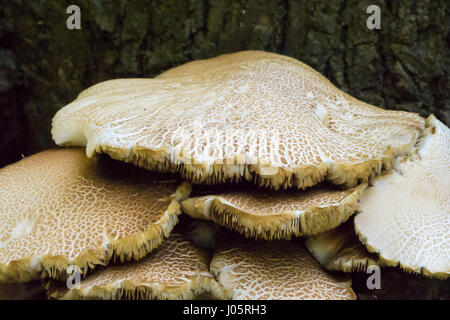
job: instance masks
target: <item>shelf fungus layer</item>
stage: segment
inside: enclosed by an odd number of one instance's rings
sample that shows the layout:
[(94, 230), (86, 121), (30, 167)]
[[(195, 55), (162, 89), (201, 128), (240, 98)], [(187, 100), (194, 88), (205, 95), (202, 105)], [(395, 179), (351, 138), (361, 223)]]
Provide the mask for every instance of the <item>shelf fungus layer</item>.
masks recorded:
[(217, 183), (249, 181), (258, 185), (276, 189), (292, 187), (307, 188), (325, 180), (350, 187), (366, 181), (385, 168), (390, 168), (396, 155), (411, 149), (424, 126), (424, 119), (413, 113), (385, 110), (362, 102), (346, 94), (313, 69), (295, 59), (277, 54), (258, 51), (243, 51), (206, 60), (194, 61), (170, 70), (153, 79), (118, 79), (100, 83), (82, 92), (75, 101), (61, 109), (53, 119), (52, 135), (56, 143), (63, 146), (86, 146), (88, 157), (105, 152), (115, 159), (133, 163), (151, 170), (178, 172), (194, 183)]
[(248, 188), (240, 190), (212, 195), (189, 198), (181, 203), (182, 211), (194, 218), (210, 220), (231, 230), (239, 232), (249, 238), (272, 240), (273, 239), (289, 239), (294, 236), (314, 235), (335, 228), (348, 219), (358, 209), (358, 201), (368, 184), (364, 183), (356, 187), (344, 190), (314, 188), (306, 191), (298, 190), (287, 190), (277, 191), (263, 190), (256, 188)]
[(305, 247), (303, 241), (297, 239), (290, 241), (257, 241), (239, 236), (228, 232), (228, 236), (221, 236), (221, 240), (213, 255), (210, 267), (211, 272), (214, 273), (227, 298), (241, 300), (300, 300), (344, 300), (357, 299), (351, 287), (351, 280), (345, 276), (341, 278), (328, 274), (310, 254)]
[(426, 122), (426, 129), (417, 146), (417, 152), (406, 158), (399, 158), (395, 164), (395, 170), (390, 174), (376, 179), (373, 186), (366, 191), (361, 199), (360, 206), (360, 212), (355, 218), (355, 229), (361, 241), (365, 244), (369, 251), (378, 253), (383, 262), (390, 266), (399, 266), (407, 271), (438, 278), (448, 278), (450, 273), (450, 129), (431, 115)]
[(143, 259), (135, 262), (118, 265), (110, 266), (87, 277), (71, 290), (56, 290), (49, 292), (52, 297), (62, 299), (180, 299), (192, 299), (202, 295), (211, 296), (215, 298), (223, 298), (222, 290), (209, 270), (209, 254), (205, 250), (194, 246), (181, 235), (173, 232), (158, 248)]
[(42, 277), (62, 279), (67, 278), (68, 266), (73, 271), (85, 274), (87, 270), (96, 266), (108, 264), (111, 259), (123, 261), (141, 258), (158, 246), (169, 234), (176, 223), (181, 212), (179, 202), (190, 194), (190, 185), (167, 176), (156, 174), (122, 163), (103, 158), (86, 158), (84, 149), (78, 148), (49, 150), (33, 155), (0, 170), (0, 274), (0, 282), (23, 282)]
[(359, 241), (354, 229), (353, 218), (337, 228), (308, 238), (305, 242), (306, 246), (310, 252), (322, 266), (331, 271), (354, 272), (366, 272), (370, 266), (377, 266), (379, 267), (384, 265), (377, 255), (373, 253), (369, 253), (363, 244)]

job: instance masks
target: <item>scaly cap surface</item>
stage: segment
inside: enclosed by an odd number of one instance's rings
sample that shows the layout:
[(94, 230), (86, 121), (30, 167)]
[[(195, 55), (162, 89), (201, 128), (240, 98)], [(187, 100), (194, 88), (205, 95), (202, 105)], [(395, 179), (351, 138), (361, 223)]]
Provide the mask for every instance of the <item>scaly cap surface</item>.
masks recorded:
[(21, 282), (47, 276), (54, 278), (63, 278), (67, 276), (66, 270), (69, 265), (78, 266), (81, 274), (85, 274), (87, 270), (96, 266), (108, 264), (110, 259), (121, 260), (140, 259), (160, 244), (164, 236), (168, 236), (177, 221), (177, 216), (180, 212), (179, 200), (186, 198), (190, 191), (190, 185), (169, 177), (153, 174), (122, 163), (113, 163), (97, 158), (87, 159), (84, 149), (71, 148), (69, 149), (49, 150), (33, 155), (0, 170), (0, 263), (0, 282)]
[(423, 274), (428, 276), (440, 278), (448, 278), (450, 273), (450, 129), (431, 115), (427, 120), (424, 135), (418, 144), (417, 154), (408, 159), (399, 158), (395, 165), (395, 169), (392, 174), (383, 176), (376, 180), (373, 186), (366, 191), (361, 199), (360, 206), (360, 212), (355, 218), (355, 227), (361, 241), (366, 245), (370, 252), (375, 252), (379, 254), (383, 262), (390, 266), (398, 265), (406, 271)]
[(277, 191), (263, 190), (256, 188), (247, 188), (242, 190), (186, 199), (181, 203), (182, 211), (194, 218), (210, 220), (251, 238), (271, 240), (276, 239), (289, 239), (294, 236), (314, 235), (334, 228), (347, 220), (358, 208), (358, 201), (367, 186), (365, 183), (351, 189), (339, 190), (320, 188), (305, 191), (299, 190), (289, 190)]
[(80, 282), (79, 286), (67, 291), (55, 291), (52, 296), (61, 299), (192, 299), (203, 293), (211, 294), (216, 298), (222, 298), (223, 293), (209, 270), (209, 255), (205, 250), (194, 246), (181, 235), (173, 232), (168, 239), (164, 240), (160, 247), (141, 260), (136, 262), (120, 265), (110, 266), (89, 276)]
[(325, 180), (350, 187), (367, 180), (381, 171), (383, 166), (389, 169), (395, 156), (411, 149), (424, 125), (424, 120), (416, 114), (380, 109), (357, 100), (338, 89), (323, 76), (298, 60), (277, 54), (257, 51), (243, 51), (210, 59), (192, 62), (170, 70), (153, 79), (120, 79), (100, 83), (82, 92), (76, 100), (59, 111), (53, 119), (52, 135), (57, 144), (67, 146), (87, 146), (88, 157), (98, 153), (106, 153), (116, 159), (133, 163), (151, 170), (178, 172), (193, 182), (208, 183), (238, 182), (244, 180), (276, 189), (292, 187), (306, 188)]
[(228, 236), (221, 236), (221, 244), (217, 247), (212, 259), (210, 269), (215, 274), (218, 281), (229, 299), (260, 300), (298, 299), (307, 300), (320, 299), (324, 300), (331, 299), (356, 299), (356, 295), (351, 288), (351, 281), (346, 278), (339, 279), (325, 272), (320, 265), (309, 253), (300, 239), (289, 241), (256, 241), (244, 238), (228, 232)]

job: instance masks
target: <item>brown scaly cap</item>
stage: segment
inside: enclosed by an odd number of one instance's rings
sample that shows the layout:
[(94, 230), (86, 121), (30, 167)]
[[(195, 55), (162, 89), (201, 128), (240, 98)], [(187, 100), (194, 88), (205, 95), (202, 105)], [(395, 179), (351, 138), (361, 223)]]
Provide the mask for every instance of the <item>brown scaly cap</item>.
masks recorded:
[[(179, 201), (184, 199), (190, 194), (190, 185), (169, 177), (154, 174), (134, 168), (122, 163), (116, 163), (109, 167), (107, 161), (96, 158), (88, 159), (83, 148), (69, 148), (71, 149), (48, 150), (26, 158), (0, 170), (0, 278), (0, 282), (21, 282), (47, 276), (54, 278), (65, 278), (68, 265), (77, 265), (83, 275), (97, 265), (106, 265), (112, 259), (122, 261), (141, 258), (160, 245), (164, 237), (168, 236), (177, 221), (177, 216), (181, 213)], [(103, 161), (102, 165), (98, 165), (98, 161)]]
[(431, 115), (426, 122), (426, 128), (417, 146), (417, 153), (407, 158), (397, 158), (393, 173), (377, 178), (372, 187), (368, 188), (361, 199), (360, 206), (360, 213), (355, 216), (355, 228), (360, 240), (365, 244), (369, 251), (379, 254), (382, 261), (390, 266), (399, 266), (407, 272), (419, 273), (433, 278), (447, 279), (450, 274), (450, 129)]
[(251, 238), (271, 240), (276, 239), (289, 239), (294, 236), (314, 235), (335, 228), (349, 218), (358, 209), (358, 201), (368, 185), (364, 183), (354, 188), (343, 190), (317, 188), (305, 191), (299, 190), (272, 191), (253, 188), (205, 196), (190, 198), (181, 203), (182, 211), (194, 218), (203, 219), (212, 221)]
[(277, 54), (258, 51), (244, 51), (189, 63), (170, 70), (153, 79), (121, 79), (102, 82), (82, 92), (76, 100), (59, 111), (53, 119), (52, 135), (57, 144), (65, 146), (87, 146), (87, 156), (105, 152), (116, 159), (133, 163), (151, 170), (177, 172), (195, 183), (218, 183), (246, 181), (275, 189), (294, 187), (304, 189), (325, 180), (351, 187), (368, 180), (385, 168), (389, 169), (396, 155), (409, 151), (416, 141), (424, 125), (424, 119), (413, 113), (384, 110), (359, 101), (338, 89), (323, 76), (298, 60)]
[(302, 241), (298, 239), (290, 241), (258, 241), (247, 239), (235, 234), (228, 232), (227, 235), (220, 235), (221, 243), (216, 249), (210, 266), (211, 272), (215, 274), (218, 282), (223, 288), (224, 292), (229, 299), (271, 300), (286, 299), (305, 300), (324, 299), (357, 299), (351, 287), (351, 281), (348, 277), (338, 278), (327, 273), (306, 249)]
[(160, 247), (143, 259), (136, 262), (110, 266), (91, 275), (81, 281), (78, 287), (68, 290), (56, 290), (50, 291), (50, 296), (54, 298), (67, 299), (192, 299), (201, 294), (206, 294), (215, 298), (223, 298), (223, 294), (218, 284), (209, 270), (209, 255), (205, 250), (194, 246), (181, 235), (173, 232), (168, 239), (164, 240)]

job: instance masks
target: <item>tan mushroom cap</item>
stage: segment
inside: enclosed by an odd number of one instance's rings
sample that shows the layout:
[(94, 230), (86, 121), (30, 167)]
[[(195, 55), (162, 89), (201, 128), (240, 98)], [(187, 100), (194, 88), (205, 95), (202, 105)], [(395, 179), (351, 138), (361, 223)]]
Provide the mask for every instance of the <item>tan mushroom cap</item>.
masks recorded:
[(384, 264), (375, 253), (369, 253), (365, 247), (358, 239), (355, 233), (353, 223), (353, 218), (337, 228), (325, 232), (311, 237), (307, 238), (305, 242), (306, 246), (310, 252), (322, 266), (331, 271), (354, 272), (365, 272), (369, 266), (375, 265), (378, 266), (383, 266)]
[(450, 271), (450, 130), (432, 115), (427, 120), (424, 135), (419, 141), (417, 154), (410, 159), (399, 159), (395, 165), (395, 170), (392, 174), (381, 177), (375, 181), (374, 185), (365, 192), (360, 203), (360, 212), (355, 218), (355, 228), (361, 241), (366, 245), (370, 252), (375, 252), (379, 254), (383, 262), (390, 266), (400, 265), (404, 270), (439, 278), (448, 278)]
[(350, 217), (358, 209), (358, 201), (368, 184), (364, 183), (351, 189), (341, 190), (318, 188), (305, 191), (299, 190), (272, 191), (253, 188), (213, 195), (190, 198), (181, 203), (182, 211), (194, 218), (209, 220), (224, 226), (231, 230), (236, 231), (250, 238), (271, 240), (276, 239), (289, 239), (294, 236), (314, 235), (335, 228)]
[(78, 287), (64, 291), (55, 291), (52, 296), (61, 299), (192, 299), (201, 294), (209, 294), (217, 298), (222, 298), (223, 294), (213, 275), (209, 271), (209, 254), (205, 250), (194, 246), (181, 235), (173, 232), (168, 239), (164, 240), (160, 247), (141, 260), (121, 265), (110, 266), (89, 276), (81, 281)]
[(192, 62), (168, 71), (153, 79), (121, 79), (102, 82), (82, 92), (76, 100), (59, 111), (53, 119), (52, 135), (57, 144), (65, 146), (87, 146), (87, 156), (105, 152), (116, 159), (133, 163), (151, 170), (178, 172), (193, 182), (206, 183), (238, 182), (244, 180), (276, 189), (292, 187), (306, 188), (325, 180), (351, 187), (370, 178), (384, 167), (389, 168), (395, 156), (411, 149), (424, 125), (424, 120), (416, 114), (381, 109), (357, 100), (338, 89), (320, 74), (298, 60), (277, 54), (257, 51), (243, 51), (206, 60)]
[(178, 201), (186, 198), (190, 191), (190, 185), (169, 177), (150, 173), (122, 163), (111, 163), (104, 159), (86, 158), (84, 149), (70, 148), (71, 149), (48, 150), (26, 158), (0, 170), (0, 263), (0, 282), (21, 282), (47, 276), (54, 278), (65, 278), (68, 265), (75, 265), (79, 267), (82, 274), (96, 265), (105, 265), (112, 259), (121, 261), (141, 258), (160, 244), (164, 236), (168, 236), (177, 221), (177, 215), (181, 213)]
[(258, 300), (288, 300), (293, 299), (312, 300), (341, 299), (346, 300), (357, 298), (351, 287), (351, 281), (348, 277), (338, 278), (325, 272), (318, 262), (312, 257), (305, 247), (303, 241), (297, 239), (290, 241), (258, 241), (247, 239), (231, 233), (227, 233), (229, 237), (221, 236), (221, 244), (217, 247), (210, 265), (210, 269), (223, 289), (227, 297), (231, 299)]

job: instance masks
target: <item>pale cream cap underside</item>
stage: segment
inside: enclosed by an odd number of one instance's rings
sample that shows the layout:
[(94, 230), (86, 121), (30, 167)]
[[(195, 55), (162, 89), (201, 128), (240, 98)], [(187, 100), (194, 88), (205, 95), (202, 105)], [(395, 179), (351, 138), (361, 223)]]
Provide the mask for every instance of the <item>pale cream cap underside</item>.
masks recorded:
[(255, 188), (247, 188), (243, 190), (212, 195), (190, 198), (181, 203), (182, 211), (194, 218), (212, 221), (251, 238), (271, 240), (276, 239), (289, 239), (294, 236), (314, 235), (334, 228), (347, 220), (358, 209), (358, 201), (367, 186), (365, 183), (351, 189), (341, 190), (327, 189), (323, 187), (305, 191), (299, 190), (267, 191)]
[(59, 111), (53, 119), (52, 135), (57, 144), (67, 146), (87, 146), (88, 157), (98, 153), (106, 153), (116, 159), (126, 161), (153, 170), (179, 172), (190, 181), (204, 183), (249, 181), (276, 189), (291, 187), (306, 188), (325, 180), (351, 187), (381, 171), (383, 164), (387, 169), (396, 155), (409, 150), (423, 128), (423, 119), (412, 113), (384, 110), (359, 101), (338, 89), (323, 76), (298, 60), (277, 54), (257, 51), (243, 51), (206, 60), (192, 62), (170, 70), (154, 79), (121, 79), (102, 82), (82, 92), (76, 100)]
[(327, 273), (309, 253), (305, 247), (303, 242), (298, 239), (290, 241), (256, 241), (243, 238), (235, 234), (228, 233), (229, 237), (221, 236), (222, 244), (217, 247), (212, 259), (210, 269), (216, 276), (217, 280), (222, 287), (227, 297), (231, 299), (258, 300), (278, 300), (285, 299), (306, 300), (331, 299), (335, 300), (346, 299), (356, 299), (356, 295), (351, 288), (351, 282), (348, 277), (338, 278)]
[(383, 266), (383, 263), (376, 254), (369, 253), (365, 247), (358, 239), (355, 233), (353, 219), (351, 219), (335, 229), (307, 238), (305, 242), (307, 248), (320, 264), (328, 270), (332, 271), (353, 272), (366, 272), (369, 266)]
[(208, 294), (215, 298), (223, 298), (221, 290), (213, 275), (209, 271), (209, 255), (205, 250), (195, 247), (180, 234), (172, 233), (168, 239), (164, 240), (160, 247), (141, 260), (136, 262), (112, 266), (91, 275), (81, 281), (78, 287), (61, 292), (55, 291), (52, 296), (63, 299), (192, 299), (201, 294)]
[(418, 152), (409, 159), (398, 159), (392, 174), (381, 177), (375, 181), (374, 185), (365, 192), (360, 203), (360, 212), (355, 218), (355, 227), (361, 241), (366, 245), (370, 252), (375, 252), (379, 254), (383, 262), (391, 266), (398, 265), (406, 271), (424, 274), (428, 276), (440, 278), (448, 278), (450, 271), (450, 129), (431, 115), (427, 120), (425, 133), (418, 144)]
[(0, 263), (0, 282), (17, 281), (27, 281), (40, 277), (65, 278), (68, 265), (75, 265), (79, 267), (82, 274), (96, 265), (105, 265), (112, 259), (121, 261), (141, 258), (160, 244), (164, 236), (168, 236), (177, 221), (177, 215), (181, 213), (179, 202), (189, 196), (190, 186), (171, 177), (154, 174), (134, 168), (122, 163), (111, 163), (104, 159), (86, 158), (84, 149), (78, 148), (48, 150), (26, 158), (0, 170)]

